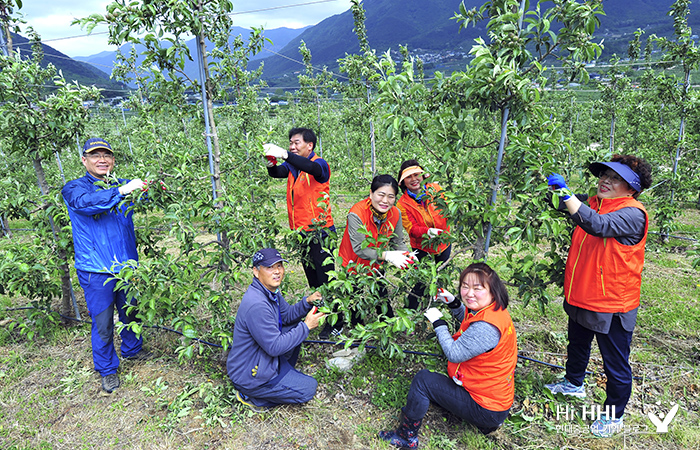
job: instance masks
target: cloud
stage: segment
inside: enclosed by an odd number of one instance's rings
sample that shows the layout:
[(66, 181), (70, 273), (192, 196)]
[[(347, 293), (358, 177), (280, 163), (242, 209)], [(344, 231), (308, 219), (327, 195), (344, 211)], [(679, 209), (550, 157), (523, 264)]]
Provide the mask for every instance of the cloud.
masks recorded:
[[(72, 0), (52, 0), (50, 1), (24, 1), (24, 6), (20, 11), (29, 26), (33, 26), (45, 43), (72, 57), (93, 55), (102, 51), (113, 51), (117, 48), (107, 45), (106, 27), (96, 27), (90, 36), (77, 25), (71, 27), (71, 22), (77, 18), (83, 18), (95, 13), (104, 13), (107, 5), (112, 2), (104, 0), (83, 0), (79, 2)], [(264, 2), (257, 0), (246, 0), (242, 1), (234, 1), (234, 12), (232, 16), (234, 25), (247, 28), (261, 26), (267, 29), (284, 27), (291, 28), (299, 28), (310, 25), (314, 25), (333, 15), (342, 13), (350, 8), (350, 0), (335, 0), (322, 3), (313, 3), (319, 0), (268, 0)]]

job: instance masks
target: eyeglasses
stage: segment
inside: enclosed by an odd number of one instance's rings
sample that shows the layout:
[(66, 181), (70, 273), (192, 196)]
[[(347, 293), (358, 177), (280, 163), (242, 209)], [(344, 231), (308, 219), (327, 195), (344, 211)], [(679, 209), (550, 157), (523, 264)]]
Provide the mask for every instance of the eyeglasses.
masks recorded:
[(98, 159), (103, 159), (107, 161), (110, 161), (114, 159), (114, 155), (110, 153), (88, 153), (84, 155), (84, 156), (89, 159), (95, 161), (100, 160)]
[(611, 170), (607, 170), (599, 175), (599, 179), (603, 180), (602, 179), (606, 178), (612, 183), (618, 183), (623, 181), (622, 177), (620, 177), (620, 175), (615, 172)]

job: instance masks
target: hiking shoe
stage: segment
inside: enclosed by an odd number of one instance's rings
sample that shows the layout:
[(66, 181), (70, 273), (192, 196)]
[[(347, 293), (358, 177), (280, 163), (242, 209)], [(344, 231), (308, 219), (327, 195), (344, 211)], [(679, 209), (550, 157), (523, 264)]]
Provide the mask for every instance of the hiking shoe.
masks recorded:
[(593, 435), (597, 437), (606, 438), (610, 437), (619, 432), (623, 430), (623, 417), (617, 418), (609, 418), (605, 416), (597, 420), (592, 423), (590, 430)]
[(255, 405), (251, 400), (249, 396), (243, 394), (236, 390), (236, 397), (239, 402), (245, 405), (250, 408), (253, 412), (258, 413), (262, 413), (266, 412), (271, 408), (262, 406)]
[(153, 359), (154, 355), (153, 353), (145, 350), (140, 351), (134, 355), (128, 356), (129, 357), (124, 357), (124, 359), (132, 361), (145, 361)]
[(102, 377), (102, 388), (106, 393), (111, 393), (120, 386), (120, 381), (118, 376), (115, 372), (114, 374), (110, 374)]
[(330, 337), (332, 326), (328, 323), (326, 323), (324, 327), (319, 334), (318, 337), (321, 340), (328, 340)]
[(563, 395), (572, 396), (579, 398), (586, 398), (586, 393), (584, 385), (579, 386), (575, 386), (565, 378), (557, 383), (549, 384), (545, 384), (544, 386), (551, 391), (552, 394), (562, 393)]
[(340, 336), (344, 328), (337, 328), (327, 323), (326, 324), (323, 329), (318, 336), (320, 340), (328, 340), (332, 336), (336, 338)]

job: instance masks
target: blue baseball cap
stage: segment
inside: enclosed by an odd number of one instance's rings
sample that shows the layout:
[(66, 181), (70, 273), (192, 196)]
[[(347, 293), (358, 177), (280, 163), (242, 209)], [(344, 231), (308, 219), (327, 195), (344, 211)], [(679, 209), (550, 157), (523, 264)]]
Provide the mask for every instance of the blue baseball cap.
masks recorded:
[(253, 256), (253, 268), (261, 265), (266, 267), (270, 267), (280, 261), (285, 262), (289, 262), (282, 258), (280, 254), (276, 249), (270, 248), (265, 248), (257, 251)]
[(635, 191), (640, 192), (642, 191), (642, 189), (639, 175), (627, 165), (619, 162), (594, 162), (589, 165), (589, 169), (592, 174), (597, 177), (608, 168), (613, 170), (629, 184)]
[(105, 140), (101, 138), (91, 138), (86, 141), (83, 147), (83, 153), (90, 153), (98, 149), (102, 149), (107, 150), (113, 153), (113, 151), (109, 143)]

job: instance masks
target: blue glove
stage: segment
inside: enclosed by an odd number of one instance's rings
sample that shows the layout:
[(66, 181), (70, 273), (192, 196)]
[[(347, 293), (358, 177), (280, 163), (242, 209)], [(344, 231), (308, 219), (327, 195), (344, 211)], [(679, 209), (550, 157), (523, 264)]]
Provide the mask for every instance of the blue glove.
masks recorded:
[(547, 177), (547, 182), (549, 186), (556, 190), (563, 190), (562, 194), (558, 194), (563, 200), (567, 200), (570, 198), (569, 191), (564, 178), (562, 175), (554, 173)]

